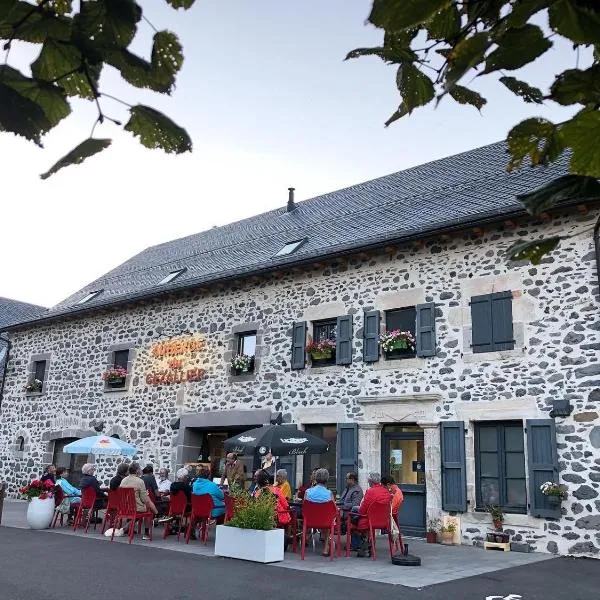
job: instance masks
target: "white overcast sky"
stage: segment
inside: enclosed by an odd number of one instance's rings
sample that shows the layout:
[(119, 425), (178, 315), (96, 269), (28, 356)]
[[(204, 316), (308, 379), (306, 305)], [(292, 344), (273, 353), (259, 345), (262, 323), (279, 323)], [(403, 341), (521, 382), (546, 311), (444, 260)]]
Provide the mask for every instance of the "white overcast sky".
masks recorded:
[[(0, 196), (0, 295), (49, 307), (147, 247), (285, 205), (288, 186), (295, 186), (301, 200), (502, 139), (513, 124), (529, 116), (543, 116), (558, 122), (571, 114), (553, 103), (542, 107), (522, 103), (492, 77), (465, 80), (489, 99), (480, 116), (476, 110), (445, 99), (437, 109), (427, 107), (385, 129), (382, 125), (399, 103), (394, 70), (374, 57), (342, 62), (347, 52), (355, 47), (379, 45), (382, 33), (365, 23), (371, 0), (304, 0), (300, 3), (281, 0), (199, 0), (189, 12), (172, 10), (161, 0), (141, 1), (146, 17), (158, 28), (176, 31), (184, 45), (185, 63), (172, 97), (141, 91), (121, 82), (113, 69), (106, 68), (100, 88), (131, 103), (142, 102), (163, 111), (188, 130), (194, 142), (194, 153), (175, 157), (143, 148), (134, 138), (109, 123), (96, 129), (96, 137), (113, 137), (112, 147), (79, 166), (69, 167), (44, 182), (37, 176), (89, 134), (96, 114), (93, 102), (73, 101), (74, 113), (45, 138), (44, 150), (10, 134), (0, 134), (2, 192)], [(575, 58), (568, 45), (555, 45), (542, 62), (519, 72), (546, 89), (556, 73), (575, 66)], [(23, 69), (37, 48), (25, 47), (11, 51), (9, 64)], [(143, 21), (135, 48), (148, 56), (152, 30)], [(123, 106), (103, 98), (104, 112), (125, 122), (128, 116)]]

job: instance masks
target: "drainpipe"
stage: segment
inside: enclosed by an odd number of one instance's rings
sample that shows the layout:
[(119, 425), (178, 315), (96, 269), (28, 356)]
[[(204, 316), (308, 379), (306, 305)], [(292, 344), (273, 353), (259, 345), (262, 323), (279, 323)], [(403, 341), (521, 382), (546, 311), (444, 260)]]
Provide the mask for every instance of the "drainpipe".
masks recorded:
[(2, 377), (0, 381), (0, 410), (2, 405), (4, 388), (5, 384), (6, 376), (8, 365), (9, 356), (12, 345), (9, 339), (4, 337), (0, 336), (0, 342), (6, 342), (6, 353), (5, 357), (4, 364), (0, 366), (2, 369)]
[(598, 292), (600, 298), (600, 217), (599, 217), (594, 227), (593, 236), (595, 248), (595, 255), (597, 271), (598, 285)]

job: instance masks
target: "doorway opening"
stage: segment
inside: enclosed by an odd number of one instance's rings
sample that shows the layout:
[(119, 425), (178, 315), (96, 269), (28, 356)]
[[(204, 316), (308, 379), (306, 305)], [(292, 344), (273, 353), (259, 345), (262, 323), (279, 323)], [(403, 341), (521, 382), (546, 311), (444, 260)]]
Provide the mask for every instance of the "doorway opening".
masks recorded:
[(57, 467), (63, 467), (69, 469), (69, 475), (67, 479), (74, 487), (79, 487), (80, 479), (82, 474), (81, 470), (83, 465), (90, 461), (88, 455), (64, 453), (64, 447), (68, 444), (77, 440), (80, 438), (61, 438), (54, 441), (53, 464)]

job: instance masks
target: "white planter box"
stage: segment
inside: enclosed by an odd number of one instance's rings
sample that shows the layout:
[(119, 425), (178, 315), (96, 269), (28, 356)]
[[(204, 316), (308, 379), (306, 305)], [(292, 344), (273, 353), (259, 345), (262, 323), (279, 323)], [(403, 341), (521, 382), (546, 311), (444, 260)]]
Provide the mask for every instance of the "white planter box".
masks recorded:
[(265, 531), (232, 527), (224, 525), (217, 525), (216, 532), (215, 555), (263, 563), (282, 561), (284, 557), (284, 529), (276, 529)]
[(55, 504), (54, 498), (40, 499), (36, 497), (31, 499), (28, 506), (27, 513), (27, 522), (32, 529), (43, 529), (48, 528), (52, 520), (54, 514)]

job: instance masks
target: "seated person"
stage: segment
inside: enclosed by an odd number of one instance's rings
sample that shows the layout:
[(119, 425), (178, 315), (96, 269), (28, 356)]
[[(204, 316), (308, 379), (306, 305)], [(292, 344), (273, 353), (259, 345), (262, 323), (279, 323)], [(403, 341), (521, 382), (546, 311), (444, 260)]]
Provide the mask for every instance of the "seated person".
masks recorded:
[[(141, 472), (139, 464), (134, 462), (129, 467), (129, 475), (121, 481), (120, 489), (129, 488), (133, 488), (135, 493), (136, 509), (137, 513), (150, 512), (156, 515), (158, 510), (150, 499), (144, 483), (140, 476)], [(149, 540), (149, 529), (152, 525), (152, 519), (150, 518), (145, 520), (145, 532), (141, 540)]]
[(276, 471), (275, 486), (281, 491), (288, 502), (292, 500), (292, 494), (291, 487), (288, 480), (287, 473), (286, 469), (280, 469)]
[(403, 493), (399, 486), (395, 484), (395, 480), (391, 476), (387, 477), (381, 477), (381, 484), (388, 489), (392, 497), (392, 517), (398, 526), (399, 525), (398, 514), (401, 506), (403, 502)]
[(163, 467), (159, 469), (157, 480), (158, 494), (161, 495), (168, 495), (170, 492), (170, 487), (172, 482), (169, 479), (169, 470)]
[[(356, 529), (360, 532), (366, 531), (369, 527), (368, 516), (368, 510), (374, 503), (381, 502), (386, 502), (391, 503), (390, 493), (387, 488), (381, 485), (381, 477), (379, 473), (373, 472), (368, 475), (369, 488), (366, 492), (362, 501), (359, 507), (354, 507), (352, 512), (357, 513), (354, 518), (356, 521)], [(352, 533), (352, 549), (358, 552), (357, 556), (361, 557), (370, 556), (370, 551), (367, 536), (361, 533)]]
[[(314, 473), (314, 479), (315, 483), (312, 487), (307, 489), (304, 495), (304, 501), (308, 501), (316, 503), (325, 503), (333, 501), (333, 494), (326, 486), (329, 479), (329, 473), (327, 469), (319, 468)], [(321, 537), (325, 536), (325, 544), (323, 556), (329, 556), (330, 550), (330, 542), (331, 532), (323, 530), (321, 532)]]
[(217, 519), (217, 524), (224, 523), (225, 507), (224, 494), (220, 487), (211, 480), (210, 479), (210, 472), (208, 468), (202, 467), (199, 472), (199, 476), (194, 482), (192, 488), (192, 495), (198, 495), (209, 494), (212, 498), (214, 507), (211, 513), (212, 518)]
[(256, 498), (260, 496), (265, 490), (276, 496), (277, 502), (276, 508), (277, 512), (277, 518), (278, 526), (283, 527), (287, 526), (291, 520), (291, 516), (289, 512), (289, 506), (287, 500), (283, 494), (282, 490), (274, 485), (270, 485), (270, 478), (267, 472), (261, 470), (261, 471), (257, 477), (257, 489), (254, 496)]
[(302, 500), (304, 497), (307, 490), (315, 485), (315, 476), (316, 472), (318, 469), (316, 468), (312, 470), (310, 478), (309, 483), (308, 485), (303, 484), (298, 490), (298, 498)]
[(172, 495), (178, 492), (184, 492), (189, 502), (191, 501), (191, 492), (192, 494), (191, 486), (189, 482), (189, 473), (188, 469), (184, 468), (180, 468), (176, 473), (176, 480), (170, 484), (170, 494)]
[(81, 491), (67, 480), (69, 473), (67, 468), (63, 467), (59, 467), (56, 471), (56, 484), (60, 486), (67, 497), (70, 505), (76, 505), (80, 503), (81, 499)]
[(341, 512), (342, 520), (342, 534), (345, 534), (346, 526), (346, 516), (351, 512), (353, 507), (360, 505), (363, 497), (363, 491), (358, 482), (358, 475), (354, 472), (349, 472), (346, 477), (346, 486), (341, 496), (337, 502)]
[(129, 465), (125, 463), (118, 464), (116, 475), (110, 480), (109, 485), (109, 489), (113, 491), (118, 489), (123, 479), (128, 475), (129, 471)]
[(85, 463), (82, 468), (82, 475), (80, 481), (80, 488), (82, 492), (89, 487), (94, 489), (96, 493), (96, 499), (94, 507), (96, 510), (104, 508), (105, 501), (107, 494), (104, 490), (95, 476), (96, 466), (90, 463)]
[(40, 479), (43, 483), (48, 480), (55, 484), (56, 482), (56, 467), (53, 463), (45, 467), (42, 475)]

